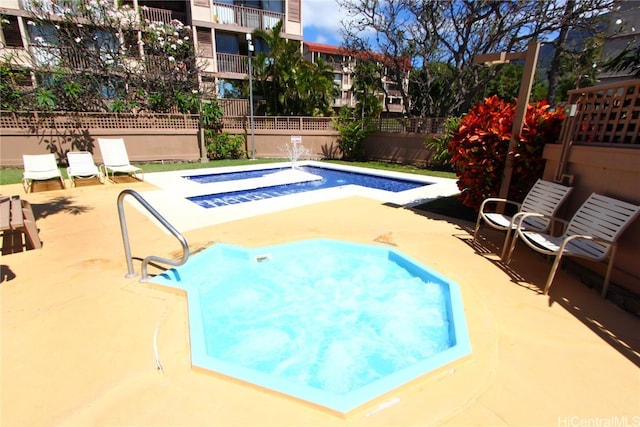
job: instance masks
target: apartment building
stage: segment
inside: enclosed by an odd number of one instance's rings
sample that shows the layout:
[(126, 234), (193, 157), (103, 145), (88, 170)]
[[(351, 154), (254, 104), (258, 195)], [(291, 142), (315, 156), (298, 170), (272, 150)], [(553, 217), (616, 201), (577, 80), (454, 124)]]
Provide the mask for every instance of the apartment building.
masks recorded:
[[(302, 0), (122, 0), (122, 4), (132, 6), (140, 13), (137, 19), (168, 23), (175, 18), (193, 29), (194, 44), (199, 57), (205, 63), (199, 77), (201, 85), (206, 89), (214, 89), (220, 98), (240, 96), (242, 84), (246, 84), (248, 72), (249, 45), (254, 44), (254, 54), (265, 48), (259, 40), (248, 41), (247, 35), (257, 29), (270, 30), (279, 20), (283, 22), (282, 37), (289, 39), (302, 41)], [(26, 65), (31, 63), (25, 55), (38, 55), (42, 42), (42, 38), (37, 38), (29, 31), (27, 23), (30, 16), (29, 5), (32, 0), (0, 0), (0, 14), (2, 18), (0, 37), (0, 53), (12, 53)], [(78, 2), (91, 0), (37, 0), (53, 12), (59, 8), (73, 8)], [(107, 0), (117, 4), (120, 0)]]
[[(612, 12), (604, 41), (602, 57), (602, 62), (612, 59), (621, 53), (624, 49), (631, 48), (637, 48), (640, 44), (640, 2), (633, 0), (631, 1), (624, 1), (620, 3), (619, 8)], [(598, 74), (598, 84), (604, 84), (615, 83), (633, 78), (629, 70), (621, 71), (603, 71)]]
[[(315, 63), (320, 59), (333, 68), (334, 76), (334, 81), (340, 92), (340, 97), (334, 99), (334, 108), (339, 108), (343, 106), (355, 107), (358, 95), (353, 92), (353, 75), (356, 62), (361, 55), (348, 51), (341, 47), (313, 42), (303, 42), (303, 52), (305, 59)], [(398, 114), (404, 114), (410, 109), (404, 104), (398, 82), (389, 77), (383, 56), (376, 55), (383, 68), (383, 75), (382, 80), (384, 91), (377, 95), (383, 108), (383, 112)], [(410, 62), (407, 60), (405, 77), (401, 83), (407, 92), (408, 91)]]

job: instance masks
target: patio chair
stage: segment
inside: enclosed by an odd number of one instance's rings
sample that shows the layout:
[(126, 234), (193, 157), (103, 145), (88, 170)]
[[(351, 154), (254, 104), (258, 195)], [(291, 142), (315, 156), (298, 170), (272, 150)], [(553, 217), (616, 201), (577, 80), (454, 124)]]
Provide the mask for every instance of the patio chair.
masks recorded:
[(528, 230), (520, 225), (529, 218), (544, 215), (535, 213), (529, 213), (520, 217), (510, 248), (506, 262), (509, 263), (518, 238), (519, 237), (530, 247), (540, 253), (556, 257), (548, 277), (543, 293), (547, 294), (563, 256), (572, 256), (595, 261), (603, 261), (608, 260), (602, 291), (602, 297), (606, 297), (608, 287), (616, 250), (617, 240), (624, 231), (640, 213), (640, 207), (620, 200), (593, 193), (576, 212), (569, 222), (559, 219), (555, 220), (567, 225), (564, 233), (558, 237), (540, 232)]
[[(129, 160), (128, 155), (124, 141), (122, 138), (109, 139), (103, 138), (98, 138), (98, 141), (103, 160), (103, 164), (101, 165), (102, 171), (108, 180), (112, 181), (112, 179), (116, 173), (125, 173), (139, 180), (143, 180), (143, 175), (144, 173), (142, 169), (131, 164)], [(111, 171), (111, 178), (109, 175), (109, 171)]]
[(104, 183), (104, 175), (95, 164), (91, 153), (87, 151), (79, 151), (77, 152), (68, 152), (66, 156), (68, 161), (67, 175), (71, 183), (71, 187), (75, 186), (75, 179), (86, 179), (97, 178), (100, 183)]
[[(552, 223), (547, 217), (554, 217), (558, 209), (572, 191), (572, 187), (563, 186), (559, 184), (538, 179), (529, 191), (522, 203), (495, 197), (485, 199), (480, 206), (474, 231), (473, 240), (475, 242), (480, 227), (483, 222), (494, 229), (506, 231), (501, 258), (504, 259), (512, 233), (519, 218), (526, 213), (540, 213), (546, 217), (530, 216), (522, 223), (523, 228), (539, 231), (548, 231)], [(497, 212), (496, 208), (502, 204), (514, 208), (518, 211), (513, 215)]]
[(22, 183), (26, 193), (31, 192), (33, 183), (36, 181), (45, 181), (55, 179), (59, 180), (62, 188), (65, 188), (64, 180), (56, 162), (54, 154), (43, 154), (41, 155), (23, 155), (24, 172), (23, 173)]

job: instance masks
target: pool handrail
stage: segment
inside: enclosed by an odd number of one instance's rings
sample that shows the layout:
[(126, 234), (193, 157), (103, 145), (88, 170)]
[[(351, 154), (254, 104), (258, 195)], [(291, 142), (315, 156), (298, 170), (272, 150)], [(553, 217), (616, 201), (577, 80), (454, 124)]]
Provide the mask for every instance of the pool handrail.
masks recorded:
[(181, 259), (174, 260), (151, 255), (144, 258), (142, 262), (140, 283), (146, 282), (148, 278), (147, 269), (148, 262), (155, 261), (164, 263), (175, 267), (183, 265), (189, 259), (189, 249), (187, 241), (181, 233), (174, 227), (143, 198), (140, 194), (133, 190), (129, 189), (125, 189), (118, 195), (117, 203), (121, 230), (128, 270), (128, 272), (124, 277), (129, 278), (134, 277), (138, 274), (134, 270), (126, 221), (123, 202), (125, 196), (129, 195), (133, 197), (156, 219), (175, 237), (180, 241), (183, 251)]

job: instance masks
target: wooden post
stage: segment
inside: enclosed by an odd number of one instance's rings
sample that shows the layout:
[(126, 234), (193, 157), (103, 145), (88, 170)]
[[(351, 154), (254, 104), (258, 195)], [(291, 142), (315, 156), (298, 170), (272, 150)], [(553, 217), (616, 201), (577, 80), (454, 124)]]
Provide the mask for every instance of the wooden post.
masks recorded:
[(524, 123), (531, 90), (534, 79), (540, 45), (538, 42), (533, 41), (529, 43), (525, 58), (524, 70), (519, 92), (516, 108), (516, 114), (513, 121), (511, 138), (508, 148), (503, 177), (498, 197), (507, 198), (512, 176), (514, 160), (510, 152), (517, 147), (523, 127)]

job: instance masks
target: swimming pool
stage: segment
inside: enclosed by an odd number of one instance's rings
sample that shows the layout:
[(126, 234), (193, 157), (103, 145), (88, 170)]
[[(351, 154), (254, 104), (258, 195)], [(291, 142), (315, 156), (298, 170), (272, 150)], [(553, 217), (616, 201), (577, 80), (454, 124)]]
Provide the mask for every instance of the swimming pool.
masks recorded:
[[(396, 193), (421, 187), (431, 184), (425, 182), (349, 171), (339, 170), (315, 166), (300, 166), (295, 169), (320, 178), (274, 185), (267, 185), (235, 191), (197, 196), (188, 198), (191, 201), (205, 208), (211, 208), (266, 199), (304, 192), (350, 185), (356, 185)], [(190, 180), (203, 184), (245, 180), (256, 178), (267, 178), (278, 173), (288, 171), (292, 168), (279, 168), (275, 169), (254, 170), (190, 176), (186, 177)]]
[[(298, 161), (297, 166), (304, 167), (323, 168), (331, 171), (350, 172), (402, 181), (412, 181), (418, 187), (402, 191), (390, 191), (347, 183), (327, 188), (308, 188), (307, 191), (293, 192), (276, 197), (248, 196), (247, 191), (282, 185), (289, 186), (298, 182), (308, 181), (310, 179), (276, 175), (265, 171), (277, 169), (293, 171), (289, 162), (254, 165), (149, 173), (145, 175), (145, 182), (154, 185), (158, 189), (140, 193), (162, 216), (181, 232), (203, 227), (316, 203), (354, 196), (367, 198), (400, 206), (408, 206), (459, 193), (455, 179), (444, 178), (379, 170), (315, 161)], [(208, 204), (216, 205), (215, 199), (220, 195), (233, 196), (233, 192), (243, 193), (237, 200), (227, 201), (212, 210), (192, 201), (201, 198)], [(203, 175), (220, 177), (218, 182), (199, 183), (191, 177)], [(254, 177), (247, 177), (244, 173), (252, 173)], [(233, 177), (243, 177), (238, 179), (227, 179)]]
[(192, 361), (193, 365), (270, 389), (344, 414), (415, 379), (466, 355), (471, 351), (459, 288), (454, 282), (394, 249), (325, 239), (315, 239), (253, 249), (224, 244), (217, 244), (196, 255), (185, 265), (168, 271), (151, 280), (157, 284), (185, 289), (188, 295)]

